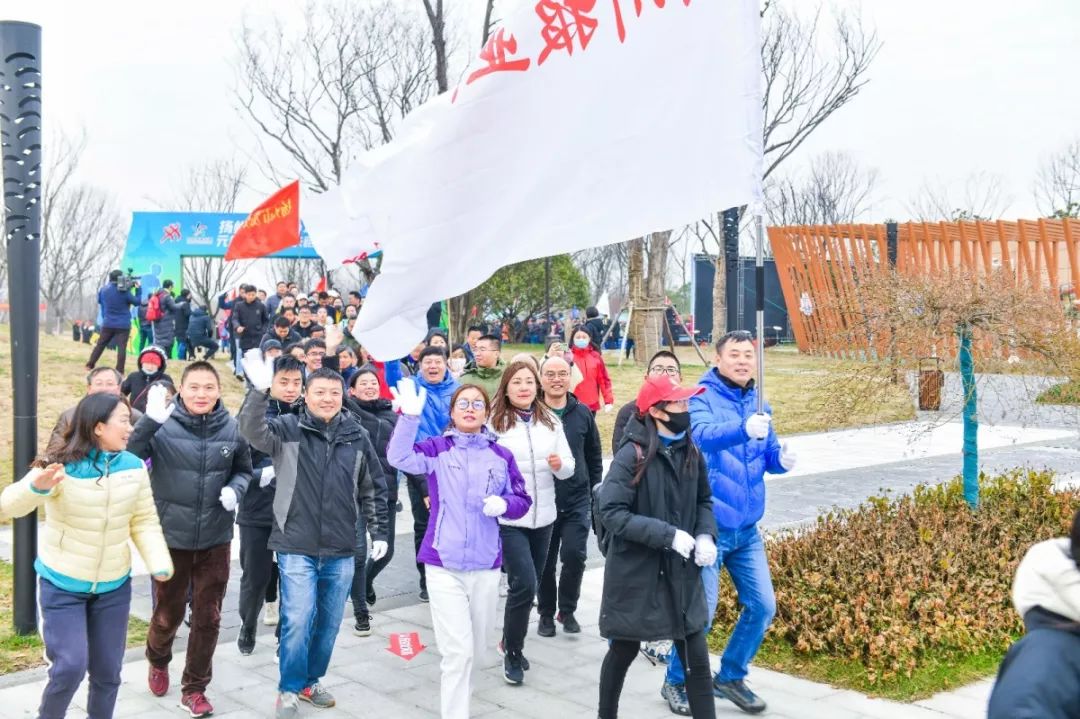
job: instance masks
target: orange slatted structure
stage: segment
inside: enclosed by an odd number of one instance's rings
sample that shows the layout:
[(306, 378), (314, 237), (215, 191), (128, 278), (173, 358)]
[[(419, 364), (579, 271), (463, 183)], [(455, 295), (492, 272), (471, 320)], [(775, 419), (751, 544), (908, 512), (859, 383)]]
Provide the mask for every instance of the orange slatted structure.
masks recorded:
[[(845, 356), (869, 350), (881, 352), (880, 338), (865, 338), (861, 346), (851, 346), (853, 311), (860, 278), (888, 268), (888, 229), (885, 224), (770, 227), (768, 232), (795, 339), (801, 352)], [(1064, 296), (1075, 297), (1080, 289), (1080, 220), (1041, 219), (1016, 221), (906, 222), (896, 227), (896, 269), (902, 273), (945, 273), (954, 268), (984, 274), (1004, 269), (1019, 284), (1030, 284)]]

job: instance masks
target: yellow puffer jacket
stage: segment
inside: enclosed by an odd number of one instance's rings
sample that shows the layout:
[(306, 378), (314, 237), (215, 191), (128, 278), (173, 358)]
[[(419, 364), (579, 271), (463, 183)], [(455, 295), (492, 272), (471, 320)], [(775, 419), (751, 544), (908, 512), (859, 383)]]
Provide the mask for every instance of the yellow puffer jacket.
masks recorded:
[(127, 576), (131, 568), (130, 539), (135, 545), (150, 572), (155, 575), (172, 577), (173, 565), (161, 528), (153, 499), (148, 473), (142, 460), (128, 452), (105, 454), (95, 452), (84, 461), (64, 465), (65, 477), (47, 494), (41, 494), (32, 487), (32, 483), (42, 470), (33, 468), (22, 480), (5, 488), (0, 496), (0, 516), (7, 518), (23, 516), (44, 504), (45, 520), (38, 547), (40, 562), (53, 572), (71, 579), (90, 583), (89, 591), (94, 592), (98, 583), (114, 582)]

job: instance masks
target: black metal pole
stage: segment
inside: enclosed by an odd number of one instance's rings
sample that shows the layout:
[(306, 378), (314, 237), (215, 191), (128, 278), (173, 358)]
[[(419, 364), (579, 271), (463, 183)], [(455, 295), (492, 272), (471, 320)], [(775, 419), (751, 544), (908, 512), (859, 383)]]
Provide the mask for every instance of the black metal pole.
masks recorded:
[(551, 334), (551, 299), (550, 292), (551, 270), (551, 257), (545, 258), (545, 304), (546, 312), (544, 325), (548, 328), (545, 334), (547, 335)]
[[(41, 230), (42, 144), (41, 27), (25, 22), (3, 21), (0, 26), (0, 138), (4, 195), (4, 234), (7, 247), (14, 417), (14, 452), (13, 481), (20, 479), (27, 470), (36, 453), (37, 397), (38, 372), (39, 270)], [(19, 635), (33, 634), (37, 627), (35, 560), (37, 553), (37, 516), (37, 512), (14, 520), (14, 628)]]

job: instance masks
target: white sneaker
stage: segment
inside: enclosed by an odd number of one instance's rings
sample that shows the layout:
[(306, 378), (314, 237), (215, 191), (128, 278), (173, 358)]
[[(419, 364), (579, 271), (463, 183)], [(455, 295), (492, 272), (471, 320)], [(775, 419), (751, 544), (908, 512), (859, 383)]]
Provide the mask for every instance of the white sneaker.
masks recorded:
[(500, 573), (500, 577), (498, 591), (500, 597), (507, 597), (508, 593), (508, 578), (506, 573)]
[(269, 626), (276, 626), (279, 622), (279, 603), (275, 601), (273, 602), (266, 602), (265, 605), (263, 621), (264, 625)]

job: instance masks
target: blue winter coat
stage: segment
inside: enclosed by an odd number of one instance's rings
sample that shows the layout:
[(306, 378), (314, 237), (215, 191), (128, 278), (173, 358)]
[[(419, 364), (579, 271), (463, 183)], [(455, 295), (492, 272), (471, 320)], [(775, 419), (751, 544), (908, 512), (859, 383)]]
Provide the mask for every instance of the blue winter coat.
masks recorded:
[(441, 436), (448, 427), (450, 422), (450, 405), (451, 399), (459, 384), (447, 370), (442, 382), (435, 385), (429, 384), (419, 375), (412, 378), (417, 386), (427, 390), (427, 399), (421, 415), (420, 427), (417, 436), (417, 442), (428, 438)]
[[(745, 422), (756, 410), (756, 390), (730, 387), (713, 368), (703, 376), (699, 383), (707, 391), (690, 400), (691, 430), (693, 438), (705, 456), (713, 498), (713, 510), (720, 531), (736, 530), (754, 525), (763, 517), (765, 505), (764, 473), (780, 474), (786, 472), (780, 463), (781, 447), (772, 428), (766, 440), (751, 440), (745, 430)], [(771, 414), (771, 410), (766, 403), (765, 412)]]
[(102, 328), (121, 329), (131, 328), (132, 318), (130, 307), (139, 306), (141, 299), (141, 288), (136, 287), (134, 292), (121, 292), (115, 282), (109, 282), (98, 291), (98, 302), (102, 309), (102, 320), (101, 324)]

